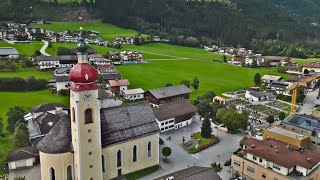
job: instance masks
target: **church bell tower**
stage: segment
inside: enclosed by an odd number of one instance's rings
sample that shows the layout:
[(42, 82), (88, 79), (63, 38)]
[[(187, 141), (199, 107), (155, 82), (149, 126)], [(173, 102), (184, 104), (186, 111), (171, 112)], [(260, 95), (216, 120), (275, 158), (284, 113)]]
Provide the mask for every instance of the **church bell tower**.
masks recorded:
[(79, 52), (78, 55), (78, 63), (70, 71), (69, 76), (71, 81), (73, 82), (70, 88), (71, 128), (72, 132), (72, 142), (74, 154), (74, 161), (73, 165), (74, 171), (74, 180), (103, 180), (102, 171), (101, 137), (100, 111), (98, 97), (98, 88), (95, 82), (98, 78), (97, 70), (88, 63), (88, 56), (86, 52), (87, 47), (83, 39), (80, 39), (77, 48)]

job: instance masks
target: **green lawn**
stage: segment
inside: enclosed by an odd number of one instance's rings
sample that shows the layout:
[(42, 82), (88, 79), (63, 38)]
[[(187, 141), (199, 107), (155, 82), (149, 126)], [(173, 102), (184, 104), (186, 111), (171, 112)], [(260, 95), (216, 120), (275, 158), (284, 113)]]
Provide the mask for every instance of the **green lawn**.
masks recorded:
[(194, 134), (193, 138), (196, 139), (200, 139), (199, 146), (200, 147), (209, 143), (213, 141), (215, 141), (218, 139), (214, 136), (213, 135), (210, 139), (204, 138), (201, 136), (201, 133), (197, 133), (195, 134)]
[(307, 59), (291, 59), (295, 62), (298, 62), (299, 66), (302, 66), (304, 63), (309, 62), (319, 62), (320, 60), (320, 58), (309, 58)]
[(35, 76), (36, 78), (40, 78), (44, 79), (49, 80), (53, 78), (53, 72), (51, 71), (47, 71), (43, 72), (39, 71), (36, 69), (38, 67), (26, 68), (19, 67), (17, 71), (14, 72), (10, 71), (0, 71), (0, 77), (18, 77), (27, 78), (31, 76)]
[[(2, 103), (0, 107), (0, 115), (4, 120), (5, 128), (7, 124), (7, 123), (5, 115), (9, 108), (15, 106), (21, 106), (27, 111), (29, 111), (29, 108), (33, 106), (45, 103), (63, 103), (68, 106), (69, 102), (68, 97), (64, 97), (51, 94), (48, 90), (41, 90), (43, 91), (25, 92), (0, 92), (0, 98)], [(0, 176), (3, 172), (3, 170), (7, 153), (13, 148), (12, 143), (10, 143), (10, 135), (6, 130), (5, 133), (5, 137), (0, 137), (0, 146), (2, 157), (0, 155)]]
[(109, 24), (98, 22), (54, 22), (51, 24), (35, 25), (32, 27), (38, 28), (42, 28), (52, 30), (56, 32), (63, 30), (78, 31), (82, 26), (83, 30), (93, 30), (97, 31), (101, 33), (101, 37), (106, 40), (111, 41), (113, 42), (115, 37), (119, 36), (132, 37), (138, 33), (137, 31), (129, 29), (125, 29)]
[(40, 41), (34, 41), (30, 44), (10, 44), (4, 41), (0, 41), (0, 47), (12, 47), (16, 48), (19, 53), (22, 54), (30, 56), (32, 56), (36, 50), (40, 50), (43, 45), (44, 44)]
[(141, 178), (154, 172), (158, 170), (159, 169), (159, 165), (156, 165), (151, 167), (138, 171), (125, 175), (125, 178), (128, 180), (135, 180)]

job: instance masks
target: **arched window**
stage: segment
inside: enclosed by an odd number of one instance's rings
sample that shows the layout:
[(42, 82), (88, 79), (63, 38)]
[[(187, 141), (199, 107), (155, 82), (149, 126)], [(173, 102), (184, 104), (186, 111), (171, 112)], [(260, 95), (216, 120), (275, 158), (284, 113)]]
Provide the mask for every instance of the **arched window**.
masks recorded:
[(75, 124), (75, 110), (73, 106), (72, 111), (72, 120)]
[(121, 150), (118, 150), (117, 155), (117, 167), (121, 167), (122, 165), (122, 154)]
[(136, 144), (133, 148), (133, 162), (136, 162), (137, 160), (137, 148)]
[(70, 165), (68, 165), (67, 168), (67, 180), (73, 180), (72, 170), (72, 166)]
[(50, 180), (56, 180), (55, 174), (55, 170), (52, 166), (49, 170), (49, 174)]
[(85, 124), (92, 123), (93, 123), (93, 119), (92, 110), (91, 109), (87, 109), (85, 112)]
[(151, 152), (152, 148), (151, 147), (151, 141), (149, 141), (148, 144), (148, 157), (151, 157)]
[(105, 165), (105, 157), (106, 156), (102, 155), (102, 169), (104, 174), (106, 170)]

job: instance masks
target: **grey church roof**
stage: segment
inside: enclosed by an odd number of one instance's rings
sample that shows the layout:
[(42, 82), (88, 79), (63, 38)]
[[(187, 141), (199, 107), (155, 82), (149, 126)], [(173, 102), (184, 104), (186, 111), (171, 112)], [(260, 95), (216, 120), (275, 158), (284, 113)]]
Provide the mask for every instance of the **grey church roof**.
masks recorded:
[(71, 124), (70, 119), (66, 116), (62, 118), (59, 121), (43, 139), (38, 143), (37, 148), (40, 151), (46, 153), (53, 154), (57, 154), (62, 153), (71, 152), (72, 148), (71, 126)]
[(182, 84), (183, 85), (173, 86), (172, 86), (161, 88), (149, 90), (157, 99), (161, 99), (163, 98), (175, 96), (185, 94), (191, 93), (192, 91), (186, 86)]
[(139, 137), (159, 132), (159, 128), (156, 122), (154, 114), (148, 102), (142, 102), (134, 104), (126, 105), (101, 110), (101, 133), (102, 133), (101, 137), (103, 147), (120, 142)]
[[(101, 110), (101, 134), (102, 148), (116, 143), (128, 141), (128, 140), (160, 132), (159, 128), (152, 110), (148, 102), (142, 102), (134, 104), (125, 105)], [(38, 143), (37, 147), (39, 151), (46, 153), (52, 154), (56, 154), (68, 152), (72, 152), (72, 146), (71, 121), (69, 117), (65, 117), (60, 120), (44, 138)]]
[(32, 113), (45, 112), (49, 111), (56, 110), (56, 107), (64, 107), (64, 105), (63, 104), (59, 104), (52, 103), (48, 104), (43, 104), (36, 106), (30, 108), (30, 110)]
[(38, 124), (41, 134), (47, 134), (56, 124), (60, 120), (60, 116), (47, 112), (45, 112), (35, 119), (33, 120)]

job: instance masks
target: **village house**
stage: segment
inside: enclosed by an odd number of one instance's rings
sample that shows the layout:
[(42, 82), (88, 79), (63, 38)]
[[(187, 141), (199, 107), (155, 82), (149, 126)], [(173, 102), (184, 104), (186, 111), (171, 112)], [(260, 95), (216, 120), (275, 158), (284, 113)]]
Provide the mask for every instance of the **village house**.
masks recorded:
[(270, 84), (274, 82), (278, 82), (283, 80), (284, 79), (280, 76), (266, 75), (265, 75), (261, 77), (262, 83), (264, 85), (268, 88), (270, 88)]
[(9, 170), (13, 170), (25, 168), (35, 166), (39, 164), (40, 163), (39, 156), (39, 152), (36, 147), (30, 146), (31, 147), (26, 147), (18, 149), (13, 150), (8, 153), (7, 157), (6, 162), (8, 166)]
[(283, 65), (281, 66), (285, 65), (285, 64), (290, 62), (291, 58), (287, 57), (273, 56), (264, 56), (264, 57), (266, 60), (267, 61), (270, 63), (270, 66), (276, 66)]
[(286, 73), (290, 74), (294, 74), (301, 75), (302, 74), (300, 70), (301, 70), (301, 68), (293, 66), (288, 66), (286, 72)]
[(214, 168), (208, 167), (193, 166), (185, 169), (172, 173), (166, 175), (155, 179), (156, 180), (222, 180), (218, 174), (212, 169)]
[(116, 51), (111, 51), (106, 55), (108, 55), (108, 59), (109, 59), (111, 60), (113, 64), (117, 65), (122, 64), (122, 59), (120, 53)]
[(89, 62), (90, 64), (95, 66), (96, 68), (99, 65), (106, 65), (111, 64), (112, 61), (103, 57), (101, 56), (103, 55), (96, 54), (92, 54), (88, 56), (89, 58)]
[(152, 106), (158, 106), (161, 104), (163, 104), (169, 102), (177, 101), (185, 99), (189, 99), (189, 96), (192, 91), (186, 86), (182, 84), (183, 85), (172, 86), (155, 89), (150, 90), (145, 93), (145, 99), (149, 101)]
[(141, 63), (143, 59), (142, 58), (142, 53), (138, 52), (129, 52), (123, 51), (125, 52), (121, 52), (120, 54), (122, 61), (122, 63)]
[(34, 62), (39, 65), (38, 69), (41, 70), (50, 70), (55, 69), (61, 67), (73, 67), (77, 62), (77, 56), (75, 55), (63, 55), (59, 56), (39, 56), (34, 58)]
[(121, 91), (126, 90), (127, 90), (129, 85), (130, 85), (129, 81), (126, 79), (122, 79), (118, 80), (109, 80), (109, 83), (107, 85), (110, 90), (112, 93), (112, 94), (116, 95), (120, 95)]
[(98, 65), (97, 68), (99, 73), (103, 78), (103, 84), (105, 85), (109, 83), (109, 80), (118, 80), (122, 79), (122, 75), (120, 74), (118, 70), (114, 65), (115, 64), (111, 64), (107, 65)]
[(266, 101), (274, 101), (276, 100), (276, 96), (272, 93), (259, 91), (258, 92), (254, 92), (246, 91), (245, 98), (245, 99), (253, 102)]
[(128, 101), (133, 101), (137, 100), (144, 99), (144, 93), (145, 91), (143, 89), (139, 88), (135, 89), (131, 89), (123, 90), (121, 92), (123, 98)]
[(15, 48), (9, 47), (0, 47), (0, 58), (9, 59), (17, 59), (19, 57), (19, 53)]
[(194, 116), (197, 111), (197, 109), (190, 103), (188, 99), (185, 99), (176, 101), (168, 102), (167, 102), (158, 106), (153, 107), (152, 109), (155, 115), (156, 119), (156, 120), (161, 131), (162, 132), (163, 132), (174, 129), (178, 129), (186, 126), (191, 124)]
[(56, 83), (55, 86), (55, 92), (59, 92), (61, 90), (68, 90), (68, 89), (72, 82), (71, 81), (69, 77), (69, 75), (64, 75), (58, 76), (56, 75), (54, 79)]
[(306, 62), (308, 63), (304, 63), (302, 67), (302, 72), (303, 74), (316, 73), (320, 73), (320, 62)]
[(270, 84), (270, 89), (278, 94), (281, 94), (289, 96), (291, 94), (287, 92), (287, 87), (289, 87), (290, 83), (288, 82), (279, 81), (275, 81)]
[(114, 96), (110, 95), (112, 94), (107, 93), (107, 91), (103, 89), (99, 89), (98, 92), (98, 97), (100, 108), (101, 109), (103, 109), (107, 108), (120, 106), (122, 103), (122, 101), (118, 99)]
[(238, 151), (234, 152), (231, 158), (232, 161), (231, 166), (233, 173), (238, 175), (242, 177), (242, 179), (276, 179), (280, 180), (285, 179), (291, 180), (302, 179), (306, 180), (315, 179), (319, 179), (320, 175), (320, 171), (319, 167), (320, 163), (320, 154), (313, 151), (304, 149), (296, 146), (290, 145), (289, 144), (272, 138), (268, 138), (263, 140), (259, 140), (252, 138), (248, 138), (241, 141), (242, 147)]

